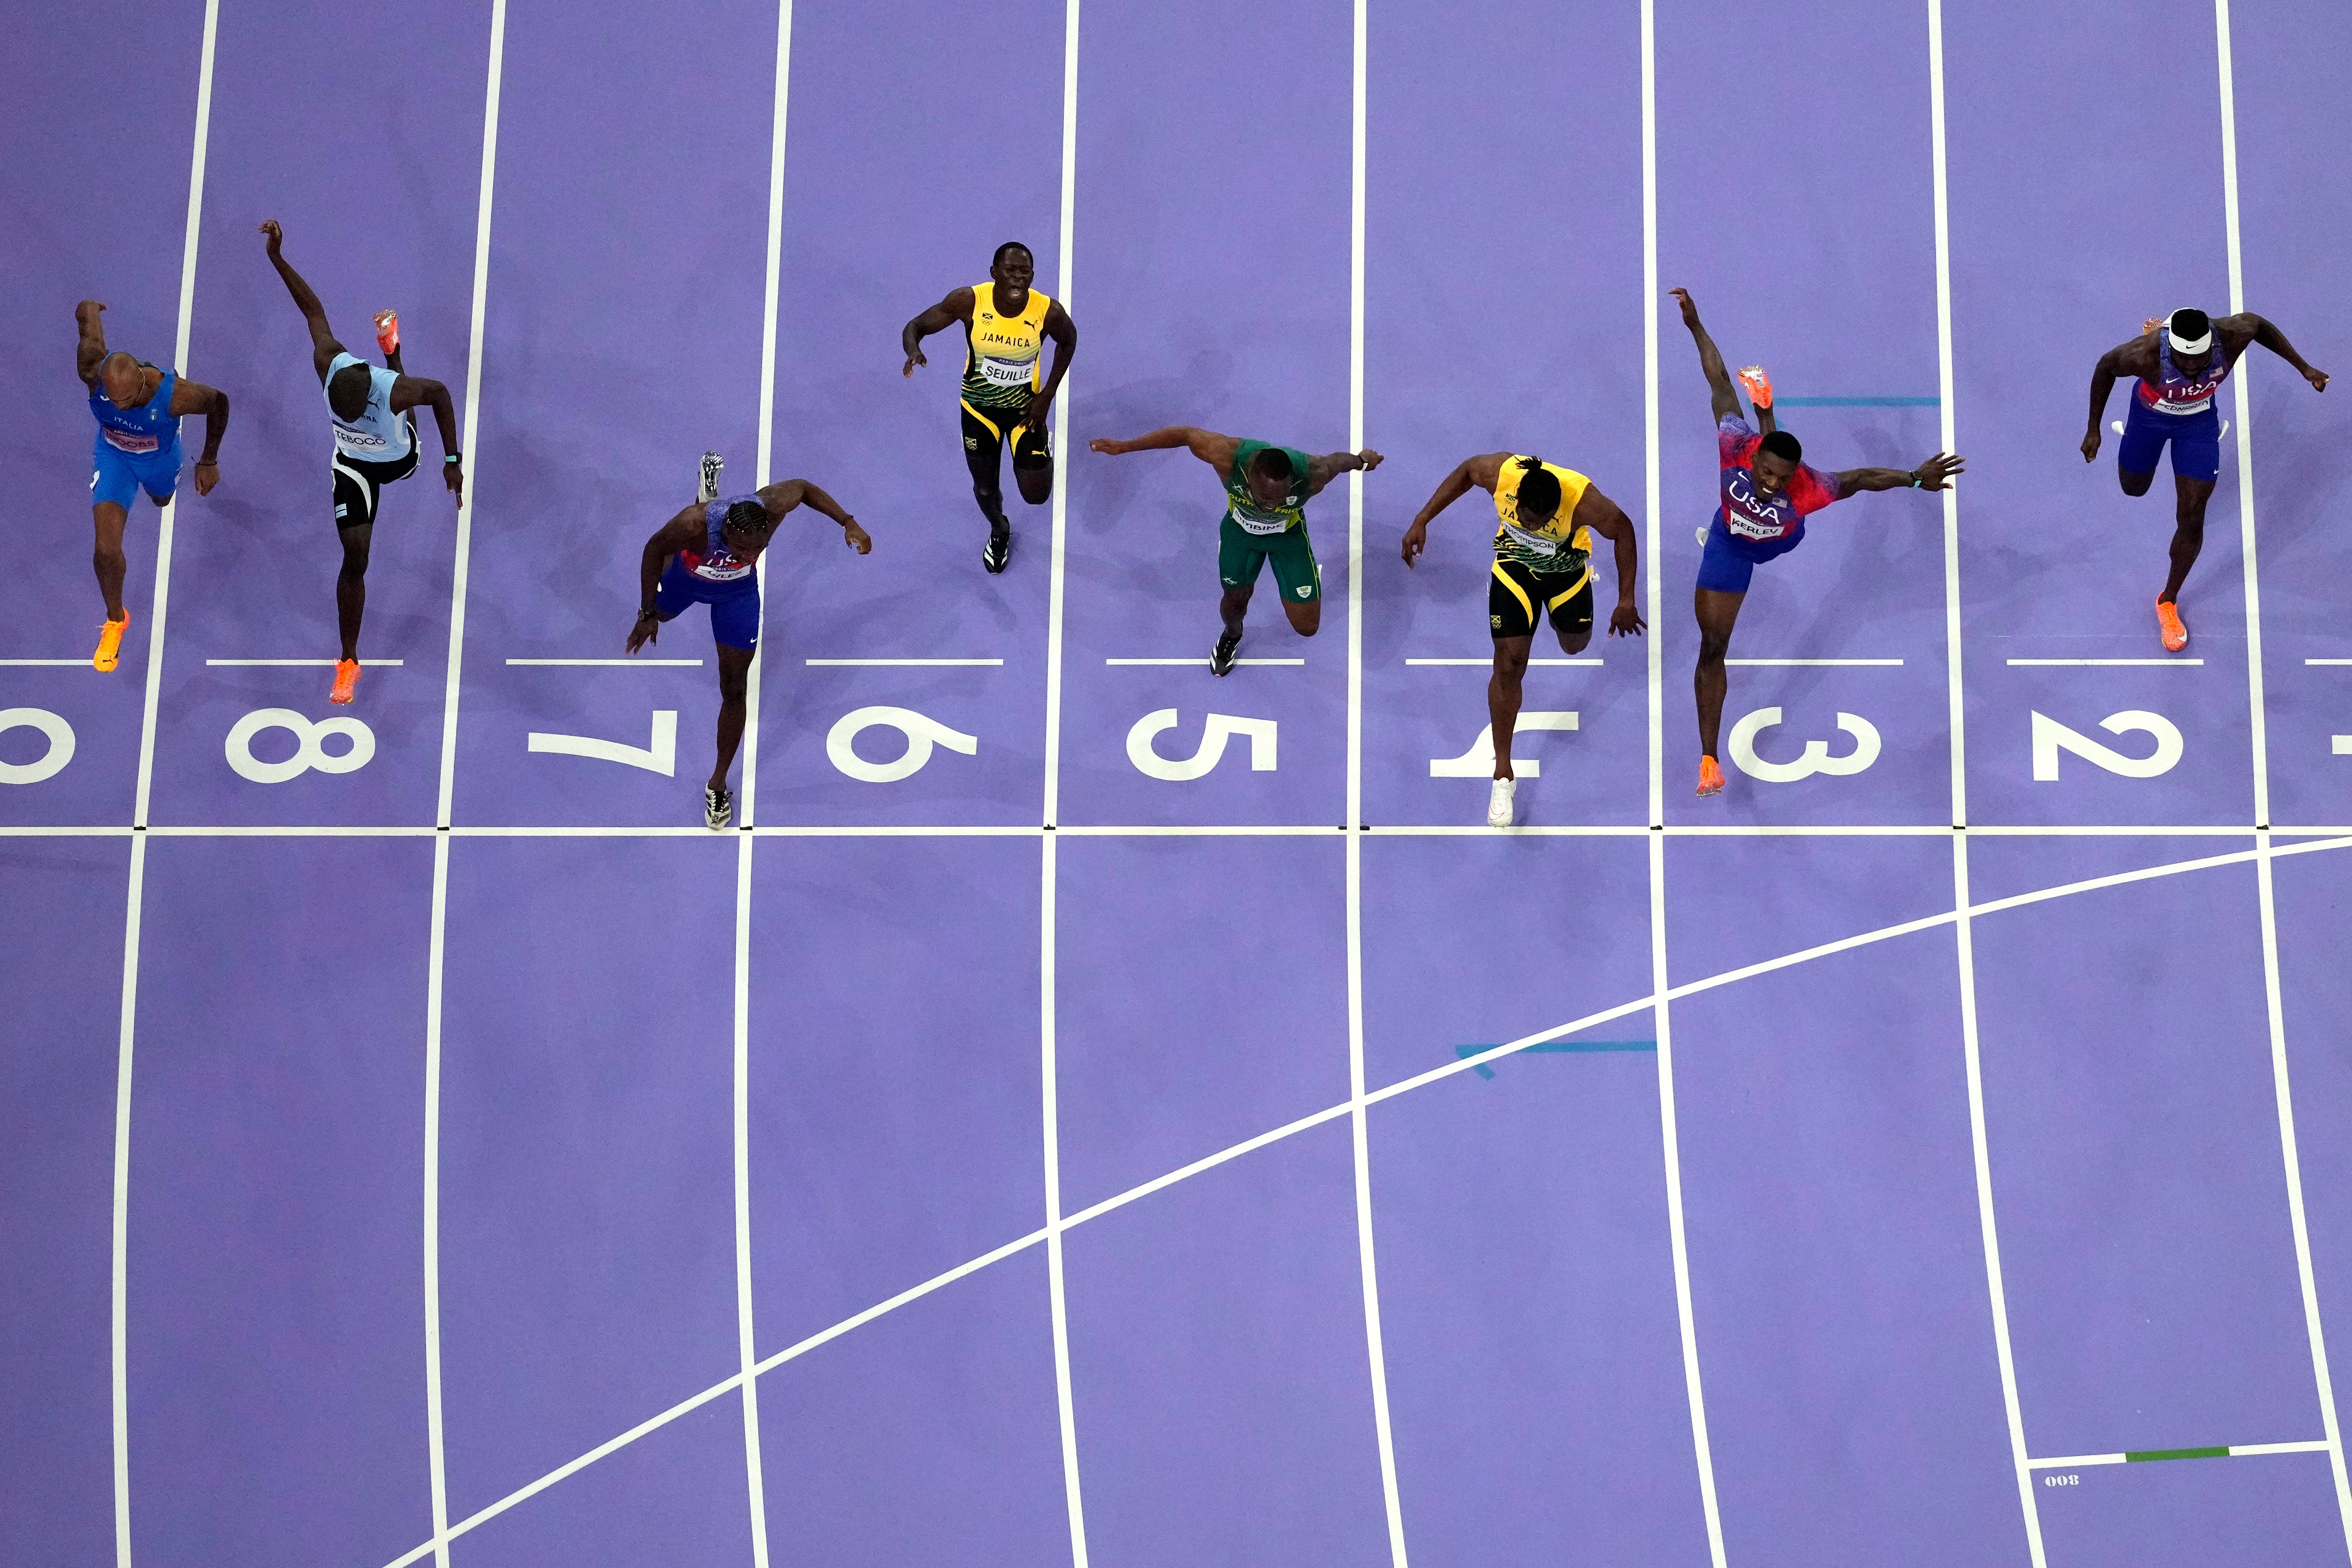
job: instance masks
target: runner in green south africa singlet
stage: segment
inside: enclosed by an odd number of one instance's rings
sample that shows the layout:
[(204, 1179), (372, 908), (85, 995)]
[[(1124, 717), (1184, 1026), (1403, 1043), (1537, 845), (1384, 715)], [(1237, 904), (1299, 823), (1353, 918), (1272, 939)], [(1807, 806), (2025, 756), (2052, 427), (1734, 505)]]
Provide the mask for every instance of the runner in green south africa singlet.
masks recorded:
[(1268, 507), (1251, 495), (1247, 476), (1252, 460), (1270, 444), (1243, 439), (1223, 480), (1230, 501), (1219, 525), (1219, 568), (1221, 584), (1228, 590), (1249, 590), (1264, 567), (1271, 563), (1284, 602), (1301, 605), (1320, 601), (1320, 576), (1302, 516), (1309, 489), (1309, 456), (1301, 450), (1279, 447), (1291, 464), (1290, 481), (1281, 502)]
[(1303, 527), (1303, 507), (1307, 498), (1309, 458), (1305, 452), (1286, 447), (1278, 448), (1291, 462), (1291, 484), (1281, 503), (1274, 507), (1264, 506), (1251, 494), (1246, 473), (1256, 454), (1268, 448), (1269, 443), (1244, 439), (1238, 444), (1234, 460), (1223, 481), (1229, 497), (1228, 516), (1251, 535), (1275, 535)]

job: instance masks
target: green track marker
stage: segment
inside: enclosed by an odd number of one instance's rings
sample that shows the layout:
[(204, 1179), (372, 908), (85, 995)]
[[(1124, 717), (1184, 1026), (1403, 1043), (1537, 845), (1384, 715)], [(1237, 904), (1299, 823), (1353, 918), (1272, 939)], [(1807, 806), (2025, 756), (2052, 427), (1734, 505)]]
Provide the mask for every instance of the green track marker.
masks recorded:
[[(1523, 1048), (1522, 1054), (1537, 1052), (1564, 1054), (1579, 1054), (1621, 1052), (1654, 1052), (1657, 1043), (1654, 1040), (1569, 1040), (1543, 1042)], [(1496, 1048), (1497, 1043), (1461, 1045), (1454, 1047), (1457, 1061)], [(1472, 1069), (1482, 1079), (1491, 1079), (1496, 1075), (1492, 1068), (1480, 1063)]]
[(2231, 1450), (2227, 1446), (2159, 1450), (2126, 1451), (2124, 1457), (2127, 1463), (2230, 1457)]

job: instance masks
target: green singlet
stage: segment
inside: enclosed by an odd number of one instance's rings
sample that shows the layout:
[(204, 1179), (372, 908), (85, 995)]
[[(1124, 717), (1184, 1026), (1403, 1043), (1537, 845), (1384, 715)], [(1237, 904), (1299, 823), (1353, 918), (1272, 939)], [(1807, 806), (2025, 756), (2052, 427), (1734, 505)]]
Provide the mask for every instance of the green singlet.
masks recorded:
[(1319, 572), (1304, 523), (1303, 509), (1307, 498), (1309, 457), (1299, 449), (1281, 448), (1291, 463), (1292, 483), (1280, 503), (1269, 508), (1251, 496), (1246, 477), (1251, 460), (1270, 444), (1244, 439), (1223, 480), (1230, 504), (1220, 522), (1220, 580), (1227, 589), (1251, 586), (1263, 568), (1271, 563), (1285, 602), (1301, 604), (1319, 601)]

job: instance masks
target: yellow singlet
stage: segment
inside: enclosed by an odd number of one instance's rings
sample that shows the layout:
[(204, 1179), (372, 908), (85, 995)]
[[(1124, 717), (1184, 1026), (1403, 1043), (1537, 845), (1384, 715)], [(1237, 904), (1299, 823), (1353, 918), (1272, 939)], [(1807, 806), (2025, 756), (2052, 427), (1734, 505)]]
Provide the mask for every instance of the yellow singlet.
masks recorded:
[(1513, 454), (1506, 459), (1493, 495), (1500, 526), (1494, 541), (1497, 562), (1515, 562), (1542, 574), (1588, 574), (1591, 543), (1589, 529), (1574, 522), (1575, 510), (1591, 482), (1587, 476), (1546, 462), (1541, 465), (1559, 483), (1560, 503), (1551, 518), (1540, 527), (1525, 526), (1518, 521), (1516, 497), (1522, 479), (1528, 474), (1523, 455)]
[(1045, 321), (1053, 300), (1033, 287), (1024, 310), (1017, 317), (997, 313), (993, 282), (974, 285), (973, 318), (968, 324), (968, 359), (961, 389), (962, 402), (977, 415), (989, 411), (1007, 411), (1017, 414), (1026, 407), (1030, 393), (1042, 384), (1041, 360)]

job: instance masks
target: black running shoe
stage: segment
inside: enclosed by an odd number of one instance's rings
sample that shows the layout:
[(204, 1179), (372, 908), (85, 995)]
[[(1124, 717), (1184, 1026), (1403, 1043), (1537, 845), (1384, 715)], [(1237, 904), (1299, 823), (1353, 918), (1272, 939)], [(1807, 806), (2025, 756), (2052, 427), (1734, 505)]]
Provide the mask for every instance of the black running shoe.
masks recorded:
[(1002, 532), (992, 531), (983, 550), (982, 559), (985, 569), (992, 574), (1002, 574), (1008, 566), (1013, 535), (1009, 529)]
[(1232, 632), (1222, 636), (1213, 650), (1210, 666), (1213, 674), (1221, 677), (1228, 674), (1234, 665), (1236, 653), (1242, 640), (1241, 633)]
[(716, 452), (706, 452), (700, 458), (698, 500), (703, 503), (718, 499), (724, 461), (722, 456)]
[(730, 823), (732, 812), (732, 792), (706, 786), (705, 795), (706, 825), (712, 831), (723, 831)]

